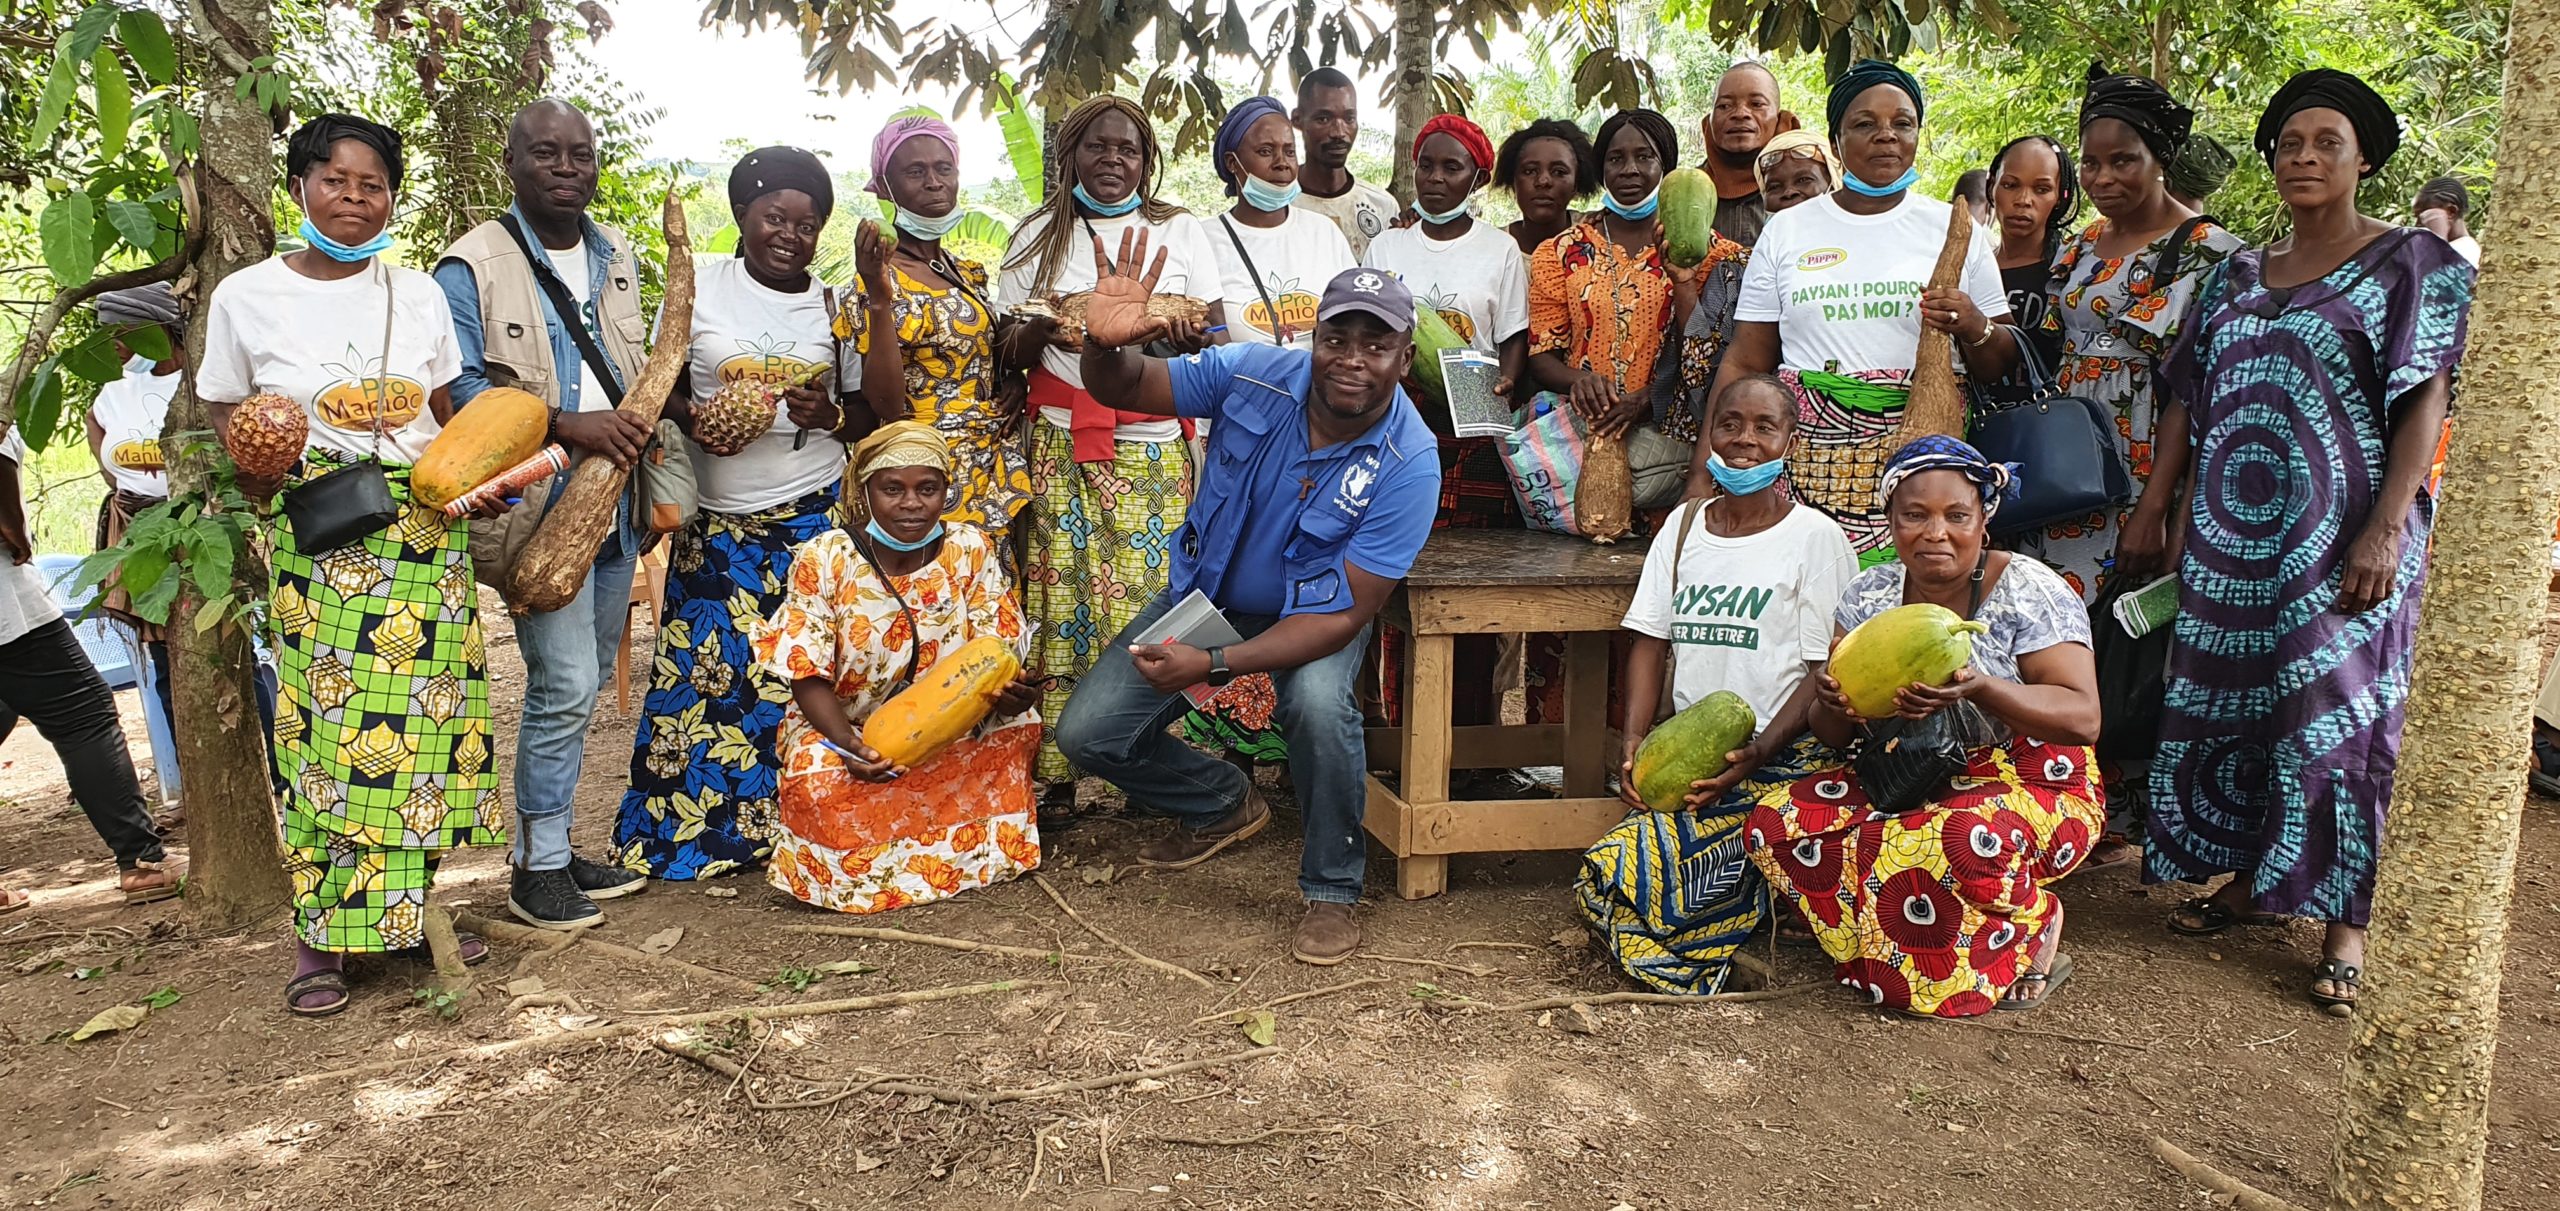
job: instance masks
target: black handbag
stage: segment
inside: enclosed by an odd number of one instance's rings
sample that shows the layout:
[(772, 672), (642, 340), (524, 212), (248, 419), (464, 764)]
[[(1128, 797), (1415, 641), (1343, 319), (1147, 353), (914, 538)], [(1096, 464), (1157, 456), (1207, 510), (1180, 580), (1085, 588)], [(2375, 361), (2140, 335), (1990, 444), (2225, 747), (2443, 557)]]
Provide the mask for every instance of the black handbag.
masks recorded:
[[(2055, 387), (2052, 368), (2044, 365), (2026, 340), (2020, 338), (2021, 372), (2035, 396), (2028, 401), (1999, 408), (1982, 408), (1976, 389), (1977, 411), (1970, 427), (1971, 441), (1989, 461), (2018, 465), (2015, 497), (2004, 504), (1995, 520), (1994, 532), (2004, 535), (2035, 529), (2133, 503), (2138, 490), (2116, 444), (2117, 433), (2111, 409), (2096, 400), (2063, 394)], [(2179, 225), (2160, 257), (2151, 280), (2162, 285), (2174, 281), (2184, 247), (2208, 216), (2196, 216)]]
[[(1872, 807), (1883, 814), (1899, 814), (1917, 808), (1940, 794), (1950, 782), (1968, 768), (1972, 750), (2000, 741), (2002, 733), (1971, 700), (1963, 700), (1918, 721), (1896, 717), (1869, 723), (1851, 764)], [(1980, 608), (1988, 548), (1980, 556), (1971, 579), (1971, 602), (1964, 616), (1970, 618)]]
[(372, 402), (372, 449), (365, 457), (284, 492), (281, 505), (292, 527), (295, 550), (304, 557), (315, 558), (355, 542), (392, 524), (401, 513), (391, 497), (387, 474), (380, 460), (383, 410), (388, 404), (392, 327), (396, 304), (390, 274), (376, 259), (384, 279), (385, 316), (382, 365), (374, 381), (381, 395)]
[(2101, 760), (2112, 762), (2147, 760), (2155, 751), (2164, 710), (2166, 666), (2175, 629), (2165, 624), (2140, 637), (2128, 636), (2113, 611), (2116, 599), (2144, 588), (2145, 584), (2119, 577), (2109, 583), (2088, 611), (2102, 720), (2097, 752)]

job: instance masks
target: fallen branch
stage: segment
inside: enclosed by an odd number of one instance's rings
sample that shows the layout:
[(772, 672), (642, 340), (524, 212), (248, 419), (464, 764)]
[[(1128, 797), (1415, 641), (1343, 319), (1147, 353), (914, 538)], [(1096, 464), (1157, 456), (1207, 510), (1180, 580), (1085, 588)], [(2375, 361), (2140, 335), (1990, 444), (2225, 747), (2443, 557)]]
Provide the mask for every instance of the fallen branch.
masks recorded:
[(626, 1037), (659, 1030), (706, 1025), (832, 1015), (1049, 986), (1052, 981), (1002, 981), (779, 1006), (741, 1006), (667, 1017), (644, 1023), (617, 1023), (366, 1063), (287, 1077), (245, 1090), (237, 1089), (187, 1098), (188, 1103), (235, 1098), (246, 1092), (291, 1088), (400, 1070), (417, 1065), (488, 1058), (523, 1050), (544, 1049)]
[(782, 932), (845, 937), (922, 945), (966, 952), (984, 953), (1049, 962), (1069, 960), (1134, 964), (1138, 961), (1120, 956), (1103, 956), (994, 943), (885, 928), (832, 925), (790, 925), (782, 927)]
[(1017, 1197), (1017, 1201), (1025, 1200), (1036, 1186), (1044, 1163), (1049, 1133), (1066, 1122), (1063, 1118), (1041, 1125), (1035, 1133), (1035, 1156), (1026, 1185)]
[(1531, 944), (1497, 941), (1462, 941), (1453, 944), (1448, 948), (1450, 952), (1472, 949), (1492, 949), (1515, 950), (1541, 954), (1543, 948)]
[[(1134, 1071), (1022, 1089), (975, 1092), (882, 1077), (861, 1083), (860, 1091), (927, 1097), (937, 1101), (983, 1110), (994, 1105), (1104, 1089), (1277, 1054), (1281, 1048), (1270, 1046)], [(734, 1080), (744, 1071), (744, 1066), (728, 1057), (690, 1047), (679, 1051), (660, 1042), (659, 1049), (697, 1063)], [(829, 1104), (840, 1099), (832, 1096), (826, 1101), (811, 1100), (810, 1106)], [(802, 1108), (779, 1103), (776, 1108)]]
[(741, 1089), (750, 1108), (760, 1111), (795, 1110), (822, 1108), (871, 1091), (884, 1084), (901, 1078), (885, 1076), (846, 1086), (826, 1095), (789, 1101), (769, 1102), (759, 1097), (752, 1085), (743, 1085), (749, 1066), (725, 1055), (662, 1038), (652, 1039), (652, 1046), (666, 1054), (698, 1064), (733, 1081), (733, 1086)]
[(554, 934), (551, 944), (528, 951), (521, 956), (509, 974), (509, 982), (525, 977), (536, 963), (543, 959), (556, 955), (574, 945), (585, 931), (570, 931)]
[(1503, 1004), (1495, 1004), (1462, 997), (1441, 997), (1441, 1002), (1468, 1008), (1502, 1012), (1531, 1012), (1568, 1007), (1577, 1004), (1588, 1007), (1624, 1003), (1686, 1006), (1754, 1002), (1792, 997), (1832, 986), (1824, 983), (1811, 982), (1779, 988), (1699, 996), (1625, 991), (1607, 993), (1557, 996)]
[(2284, 1199), (2268, 1194), (2223, 1173), (2160, 1137), (2152, 1137), (2151, 1144), (2152, 1152), (2179, 1174), (2198, 1185), (2234, 1200), (2230, 1205), (2238, 1211), (2305, 1211), (2301, 1207)]
[(1198, 1025), (1213, 1021), (1266, 1010), (1273, 1010), (1289, 1004), (1385, 983), (1384, 978), (1370, 977), (1280, 997), (1259, 1005), (1215, 1012), (1192, 1019), (1189, 1025)]
[(1455, 964), (1433, 959), (1381, 954), (1361, 954), (1359, 958), (1370, 960), (1419, 966), (1451, 971), (1471, 976), (1481, 977), (1499, 974), (1499, 968)]
[(542, 992), (515, 996), (508, 1005), (506, 1011), (510, 1016), (530, 1008), (559, 1008), (580, 1014), (587, 1013), (586, 1008), (571, 994), (564, 992)]
[(1320, 1127), (1285, 1127), (1269, 1129), (1242, 1137), (1201, 1137), (1161, 1134), (1142, 1137), (1146, 1142), (1205, 1147), (1236, 1147), (1249, 1146), (1277, 1137), (1290, 1137), (1344, 1134), (1353, 1129), (1348, 1123)]
[[(572, 938), (587, 947), (628, 961), (665, 967), (760, 995), (770, 990), (756, 982), (669, 956), (652, 954), (589, 936), (590, 931), (581, 931)], [(529, 945), (539, 943), (564, 948), (568, 943), (557, 943), (552, 933), (504, 921), (493, 920), (468, 913), (456, 913), (455, 918), (458, 927), (477, 932), (488, 938)]]
[(1219, 985), (1199, 973), (1146, 955), (1112, 937), (1088, 921), (1072, 907), (1040, 873), (1034, 871), (1030, 877), (1066, 915), (1094, 936), (1143, 965), (1196, 982), (1202, 986), (1215, 989)]
[(2101, 1036), (2083, 1035), (2070, 1032), (2000, 1022), (1981, 1017), (1962, 1018), (1936, 1018), (1931, 1020), (1957, 1022), (2008, 1033), (2046, 1038), (2094, 1046), (2109, 1046), (2138, 1051), (2149, 1051), (2151, 1044)]

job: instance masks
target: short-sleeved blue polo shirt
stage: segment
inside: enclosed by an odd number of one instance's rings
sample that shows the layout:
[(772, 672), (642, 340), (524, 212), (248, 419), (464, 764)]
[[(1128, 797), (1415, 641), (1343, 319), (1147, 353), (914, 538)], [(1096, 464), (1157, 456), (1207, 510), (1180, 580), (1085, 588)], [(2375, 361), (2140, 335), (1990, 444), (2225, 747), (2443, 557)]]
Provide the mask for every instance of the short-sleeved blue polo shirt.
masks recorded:
[(1435, 437), (1400, 388), (1383, 418), (1358, 438), (1311, 451), (1305, 408), (1312, 377), (1311, 352), (1240, 343), (1220, 346), (1169, 363), (1170, 380), (1179, 415), (1211, 420), (1207, 461), (1177, 545), (1169, 586), (1177, 597), (1196, 587), (1223, 609), (1268, 617), (1344, 611), (1353, 605), (1346, 565), (1389, 580), (1403, 578), (1428, 537), (1438, 504), (1440, 474)]

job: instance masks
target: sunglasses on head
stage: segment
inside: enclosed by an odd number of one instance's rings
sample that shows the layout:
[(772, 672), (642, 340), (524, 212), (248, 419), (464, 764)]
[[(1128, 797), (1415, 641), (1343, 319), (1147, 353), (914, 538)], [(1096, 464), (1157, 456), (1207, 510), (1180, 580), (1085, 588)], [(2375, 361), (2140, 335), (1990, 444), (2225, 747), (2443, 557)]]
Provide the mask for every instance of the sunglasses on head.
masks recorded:
[(1798, 145), (1765, 153), (1758, 159), (1758, 165), (1763, 171), (1776, 167), (1788, 158), (1798, 158), (1808, 160), (1821, 160), (1823, 156), (1820, 148), (1809, 145)]

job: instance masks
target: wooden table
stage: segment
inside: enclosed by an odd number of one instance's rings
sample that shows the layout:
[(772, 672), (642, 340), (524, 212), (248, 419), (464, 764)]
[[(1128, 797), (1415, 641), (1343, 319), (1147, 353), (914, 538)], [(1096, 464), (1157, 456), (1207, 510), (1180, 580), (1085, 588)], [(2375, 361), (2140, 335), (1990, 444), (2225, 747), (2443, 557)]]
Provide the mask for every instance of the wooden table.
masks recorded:
[[(1448, 854), (1586, 848), (1624, 818), (1626, 807), (1606, 786), (1617, 753), (1608, 716), (1609, 644), (1628, 608), (1643, 566), (1647, 545), (1639, 537), (1604, 546), (1579, 538), (1528, 530), (1453, 530), (1436, 531), (1380, 617), (1382, 624), (1405, 632), (1402, 727), (1369, 729), (1370, 767), (1397, 771), (1397, 787), (1369, 774), (1365, 822), (1368, 832), (1396, 855), (1398, 892), (1408, 900), (1445, 892)], [(1452, 727), (1451, 694), (1455, 637), (1460, 635), (1564, 633), (1565, 719), (1560, 723)], [(1562, 766), (1565, 790), (1561, 798), (1469, 801), (1449, 798), (1452, 769)]]

